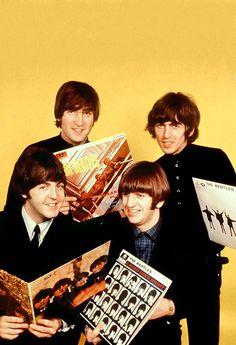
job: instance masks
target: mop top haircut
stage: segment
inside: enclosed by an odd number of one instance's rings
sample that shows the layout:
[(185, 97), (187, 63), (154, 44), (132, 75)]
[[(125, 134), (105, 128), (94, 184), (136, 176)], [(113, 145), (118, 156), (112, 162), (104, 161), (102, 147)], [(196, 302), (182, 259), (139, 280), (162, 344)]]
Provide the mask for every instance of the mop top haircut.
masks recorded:
[[(155, 138), (155, 132), (154, 128), (157, 123), (162, 124), (169, 121), (175, 124), (182, 123), (185, 127), (185, 136), (189, 144), (193, 142), (197, 139), (199, 135), (199, 131), (198, 127), (200, 123), (200, 113), (198, 108), (195, 102), (191, 97), (184, 94), (180, 92), (175, 93), (170, 91), (161, 98), (155, 102), (151, 110), (148, 115), (148, 119), (147, 124), (145, 129), (151, 134), (152, 138)], [(193, 129), (193, 135), (189, 136)]]
[(45, 149), (32, 146), (25, 149), (17, 161), (14, 168), (13, 191), (18, 199), (23, 203), (26, 202), (22, 195), (29, 197), (29, 191), (36, 186), (40, 184), (46, 183), (48, 181), (62, 183), (66, 186), (66, 178), (63, 166), (61, 162), (55, 157), (53, 153)]
[(61, 127), (61, 119), (63, 115), (64, 111), (68, 110), (72, 112), (85, 108), (89, 112), (93, 112), (94, 122), (98, 121), (99, 113), (100, 103), (98, 94), (93, 87), (86, 83), (77, 81), (70, 81), (63, 83), (57, 92), (54, 109), (54, 115), (56, 119), (56, 127)]
[(119, 197), (122, 198), (122, 195), (126, 195), (132, 193), (145, 193), (152, 197), (152, 209), (155, 209), (156, 205), (161, 201), (167, 202), (170, 194), (170, 189), (168, 181), (165, 173), (158, 163), (154, 162), (144, 161), (140, 161), (129, 166), (122, 175), (119, 185), (118, 189)]

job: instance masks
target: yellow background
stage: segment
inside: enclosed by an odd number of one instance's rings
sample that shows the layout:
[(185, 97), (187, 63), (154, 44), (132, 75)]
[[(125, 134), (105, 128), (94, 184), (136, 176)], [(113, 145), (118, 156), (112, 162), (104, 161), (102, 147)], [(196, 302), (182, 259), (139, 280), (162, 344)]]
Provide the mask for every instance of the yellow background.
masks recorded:
[[(121, 132), (126, 132), (134, 160), (148, 159), (155, 160), (161, 153), (156, 144), (144, 130), (147, 114), (154, 102), (165, 93), (169, 91), (180, 91), (193, 95), (200, 109), (202, 116), (200, 128), (200, 136), (197, 143), (221, 148), (226, 151), (235, 167), (236, 161), (235, 141), (236, 77), (236, 0), (145, 0), (0, 0), (0, 77), (0, 107), (1, 129), (0, 176), (0, 209), (4, 206), (8, 182), (15, 161), (25, 146), (35, 141), (55, 135), (59, 132), (54, 125), (53, 111), (55, 95), (60, 85), (67, 80), (77, 80), (87, 82), (96, 88), (101, 100), (101, 116), (90, 136), (90, 141)], [(236, 337), (235, 321), (236, 317), (236, 301), (235, 297), (236, 283), (235, 273), (236, 251), (228, 248), (223, 251), (230, 259), (230, 264), (224, 267), (222, 296), (221, 345), (234, 345)]]

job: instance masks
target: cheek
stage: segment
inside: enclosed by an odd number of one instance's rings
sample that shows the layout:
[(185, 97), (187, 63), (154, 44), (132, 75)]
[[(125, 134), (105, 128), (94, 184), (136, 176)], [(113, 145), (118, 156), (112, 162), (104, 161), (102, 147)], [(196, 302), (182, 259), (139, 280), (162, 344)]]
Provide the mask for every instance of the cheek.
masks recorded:
[(61, 119), (60, 118), (60, 123), (61, 127), (65, 127), (68, 126), (71, 121), (69, 118), (63, 115)]
[(122, 203), (124, 207), (127, 203), (127, 198), (123, 196), (122, 199)]
[(158, 135), (158, 131), (155, 127), (154, 129), (154, 135), (157, 139)]
[(65, 196), (65, 191), (63, 191), (65, 190), (61, 191), (57, 194), (59, 200), (60, 199), (62, 202), (64, 200)]
[(159, 131), (157, 132), (155, 132), (155, 138), (159, 144), (161, 141), (161, 135)]
[(85, 121), (86, 125), (88, 129), (92, 128), (92, 127), (94, 124), (94, 120), (93, 119)]

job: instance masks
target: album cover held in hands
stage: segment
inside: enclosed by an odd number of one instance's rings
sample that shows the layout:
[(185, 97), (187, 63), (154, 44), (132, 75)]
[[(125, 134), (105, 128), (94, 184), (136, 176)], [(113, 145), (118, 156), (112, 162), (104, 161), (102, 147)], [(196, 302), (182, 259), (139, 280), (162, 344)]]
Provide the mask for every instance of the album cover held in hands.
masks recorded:
[(100, 336), (112, 345), (128, 345), (135, 336), (140, 330), (148, 319), (150, 315), (164, 296), (172, 282), (171, 280), (154, 269), (125, 250), (123, 250), (106, 277), (106, 289), (92, 297), (85, 307), (81, 314), (91, 328), (95, 328), (102, 321), (105, 325), (102, 331), (100, 331)]
[(38, 318), (42, 318), (61, 317), (62, 314), (70, 316), (70, 312), (79, 305), (97, 293), (105, 289), (106, 285), (105, 281), (107, 260), (110, 246), (110, 241), (101, 245), (76, 258), (53, 270), (29, 283), (3, 270), (0, 270), (0, 314), (5, 315), (22, 317), (27, 323), (36, 322)]
[(118, 187), (121, 176), (123, 172), (133, 160), (130, 151), (125, 134), (121, 133), (103, 139), (91, 142), (53, 153), (63, 164), (67, 179), (66, 194), (77, 198), (76, 202), (72, 203), (72, 214), (75, 220), (80, 222), (122, 209), (121, 202), (118, 196)]

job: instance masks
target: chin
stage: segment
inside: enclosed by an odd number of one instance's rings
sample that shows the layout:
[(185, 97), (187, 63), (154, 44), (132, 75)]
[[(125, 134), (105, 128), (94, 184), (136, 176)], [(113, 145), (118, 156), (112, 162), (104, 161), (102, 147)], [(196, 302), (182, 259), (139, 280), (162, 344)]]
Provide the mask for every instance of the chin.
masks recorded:
[(49, 220), (58, 216), (59, 212), (59, 209), (58, 211), (50, 213), (50, 214), (45, 215), (45, 219), (46, 218)]

